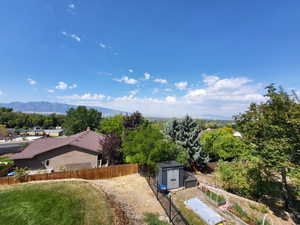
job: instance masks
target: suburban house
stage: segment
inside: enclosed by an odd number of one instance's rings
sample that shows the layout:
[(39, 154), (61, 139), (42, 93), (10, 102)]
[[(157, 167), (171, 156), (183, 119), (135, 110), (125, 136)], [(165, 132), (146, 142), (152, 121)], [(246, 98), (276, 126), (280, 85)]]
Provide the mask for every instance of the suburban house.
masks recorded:
[(64, 130), (62, 129), (47, 129), (33, 128), (35, 129), (30, 129), (28, 130), (24, 129), (20, 129), (16, 130), (16, 133), (23, 136), (43, 136), (47, 135), (48, 136), (55, 137), (62, 136), (64, 132)]
[(26, 167), (29, 169), (47, 169), (52, 171), (67, 170), (94, 168), (101, 167), (105, 163), (102, 157), (103, 147), (100, 143), (105, 137), (104, 135), (88, 130), (68, 137), (55, 138), (45, 137), (36, 140), (26, 147), (22, 152), (14, 154), (10, 158), (14, 160), (16, 167)]

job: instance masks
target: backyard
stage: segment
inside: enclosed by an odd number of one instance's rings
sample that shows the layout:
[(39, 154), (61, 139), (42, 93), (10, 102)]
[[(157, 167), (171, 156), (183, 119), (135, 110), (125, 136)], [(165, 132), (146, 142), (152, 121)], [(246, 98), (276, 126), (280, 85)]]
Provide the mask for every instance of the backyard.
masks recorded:
[(65, 181), (61, 182), (47, 182), (32, 184), (22, 184), (10, 186), (0, 186), (0, 225), (22, 225), (26, 224), (51, 225), (81, 225), (85, 224), (92, 225), (102, 225), (119, 224), (114, 220), (119, 217), (114, 215), (115, 212), (112, 208), (110, 203), (103, 192), (86, 182), (80, 181)]

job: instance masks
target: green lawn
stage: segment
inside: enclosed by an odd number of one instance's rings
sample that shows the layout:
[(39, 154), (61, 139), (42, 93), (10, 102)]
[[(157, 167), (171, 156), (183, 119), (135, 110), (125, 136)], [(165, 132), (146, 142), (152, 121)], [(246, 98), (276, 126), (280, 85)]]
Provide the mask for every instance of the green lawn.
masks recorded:
[(97, 189), (85, 182), (69, 181), (71, 182), (54, 182), (35, 184), (21, 184), (0, 189), (0, 225), (108, 225), (113, 224), (113, 211), (101, 191)]

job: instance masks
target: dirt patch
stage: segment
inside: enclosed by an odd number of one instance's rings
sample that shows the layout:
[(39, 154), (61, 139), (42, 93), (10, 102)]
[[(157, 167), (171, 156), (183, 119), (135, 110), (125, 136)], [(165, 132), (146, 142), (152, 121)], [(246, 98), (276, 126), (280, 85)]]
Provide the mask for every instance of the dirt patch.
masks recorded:
[(144, 218), (144, 213), (158, 213), (165, 221), (167, 217), (163, 209), (159, 203), (156, 199), (152, 191), (148, 185), (144, 177), (137, 174), (131, 175), (104, 180), (97, 180), (89, 181), (99, 186), (102, 190), (108, 194), (110, 199), (119, 204), (121, 209), (126, 212), (126, 216), (130, 219), (130, 224), (139, 224), (137, 225), (145, 224), (143, 220)]

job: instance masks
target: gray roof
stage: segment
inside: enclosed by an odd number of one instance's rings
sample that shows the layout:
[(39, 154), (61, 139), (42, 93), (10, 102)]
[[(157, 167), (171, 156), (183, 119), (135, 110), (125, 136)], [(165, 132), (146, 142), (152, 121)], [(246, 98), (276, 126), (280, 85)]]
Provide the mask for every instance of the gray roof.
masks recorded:
[(183, 167), (184, 165), (175, 161), (176, 160), (171, 160), (173, 161), (165, 161), (158, 164), (158, 167), (162, 168), (177, 167)]
[(37, 155), (65, 146), (69, 145), (74, 146), (95, 152), (97, 153), (102, 152), (103, 146), (100, 145), (100, 140), (102, 140), (106, 137), (102, 134), (88, 130), (68, 137), (60, 138), (41, 138), (36, 140), (26, 147), (22, 152), (12, 155), (10, 159), (29, 159), (34, 157)]

